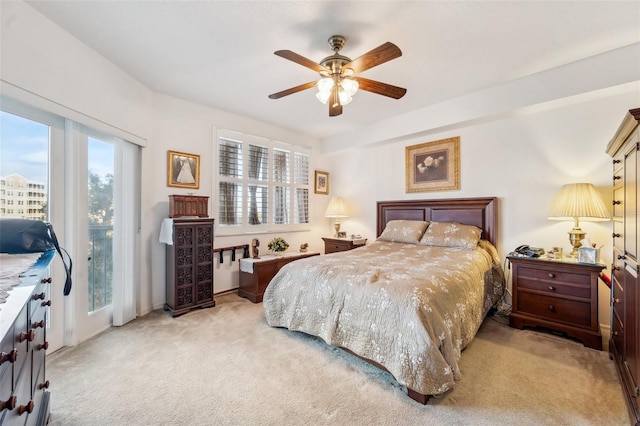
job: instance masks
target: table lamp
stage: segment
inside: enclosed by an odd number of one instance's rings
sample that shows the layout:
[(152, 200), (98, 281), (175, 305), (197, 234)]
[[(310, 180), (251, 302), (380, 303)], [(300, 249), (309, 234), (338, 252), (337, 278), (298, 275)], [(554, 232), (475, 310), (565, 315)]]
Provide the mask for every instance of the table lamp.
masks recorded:
[(572, 252), (569, 255), (573, 257), (577, 257), (578, 249), (581, 245), (581, 240), (585, 239), (586, 233), (580, 228), (579, 221), (580, 219), (588, 221), (603, 221), (610, 220), (610, 214), (600, 195), (593, 185), (589, 183), (576, 183), (564, 185), (560, 190), (553, 202), (548, 218), (554, 220), (575, 220), (575, 227), (569, 232), (569, 239), (573, 248)]
[(340, 218), (344, 217), (348, 217), (347, 210), (343, 200), (341, 197), (333, 197), (330, 201), (327, 208), (325, 213), (325, 217), (330, 217), (335, 218), (335, 226), (334, 224), (335, 233), (334, 237), (338, 237), (338, 233), (340, 230)]

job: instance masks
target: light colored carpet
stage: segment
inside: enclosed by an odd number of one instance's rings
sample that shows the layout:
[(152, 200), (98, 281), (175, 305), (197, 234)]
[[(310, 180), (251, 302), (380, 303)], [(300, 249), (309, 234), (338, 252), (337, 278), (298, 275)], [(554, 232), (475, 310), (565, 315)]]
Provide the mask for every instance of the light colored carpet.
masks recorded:
[(253, 304), (233, 293), (216, 297), (218, 306), (172, 318), (164, 311), (155, 311), (120, 328), (113, 328), (76, 347), (59, 351), (48, 356), (47, 375), (51, 383), (52, 400), (51, 425), (414, 425), (418, 424), (439, 425), (627, 425), (629, 420), (614, 366), (607, 353), (586, 348), (572, 341), (539, 332), (514, 330), (492, 318), (485, 320), (476, 338), (463, 353), (461, 361), (462, 379), (453, 390), (423, 406), (410, 399), (390, 375), (338, 349), (332, 348), (311, 336), (266, 326), (261, 304)]

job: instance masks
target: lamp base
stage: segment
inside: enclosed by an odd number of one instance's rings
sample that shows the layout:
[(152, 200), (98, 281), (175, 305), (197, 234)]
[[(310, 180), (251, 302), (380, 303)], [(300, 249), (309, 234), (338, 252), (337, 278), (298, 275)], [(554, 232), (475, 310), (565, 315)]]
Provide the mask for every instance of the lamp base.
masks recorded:
[(582, 245), (581, 242), (587, 234), (578, 227), (574, 227), (571, 231), (568, 232), (570, 242), (574, 249), (569, 253), (570, 257), (578, 258), (578, 248)]

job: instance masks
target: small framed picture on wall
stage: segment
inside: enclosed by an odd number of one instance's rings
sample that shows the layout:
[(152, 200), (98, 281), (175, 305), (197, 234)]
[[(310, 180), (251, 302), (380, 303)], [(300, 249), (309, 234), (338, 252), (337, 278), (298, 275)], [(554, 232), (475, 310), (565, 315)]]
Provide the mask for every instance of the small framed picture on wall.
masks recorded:
[(175, 187), (197, 189), (199, 188), (200, 155), (197, 155), (174, 151), (168, 151), (168, 162), (167, 185), (170, 187)]
[(329, 173), (327, 172), (316, 170), (315, 173), (315, 179), (314, 192), (317, 194), (329, 195)]

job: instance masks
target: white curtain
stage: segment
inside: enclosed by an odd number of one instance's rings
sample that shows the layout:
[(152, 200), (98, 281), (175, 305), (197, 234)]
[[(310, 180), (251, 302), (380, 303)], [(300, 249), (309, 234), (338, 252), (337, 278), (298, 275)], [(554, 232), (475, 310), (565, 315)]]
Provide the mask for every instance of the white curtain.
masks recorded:
[(120, 254), (119, 261), (114, 263), (113, 298), (113, 326), (120, 326), (136, 318), (137, 286), (139, 282), (140, 222), (140, 207), (139, 203), (140, 183), (140, 149), (137, 145), (124, 141), (116, 145), (116, 177), (114, 184), (115, 203), (119, 211), (121, 220), (116, 220), (114, 227), (114, 252)]

